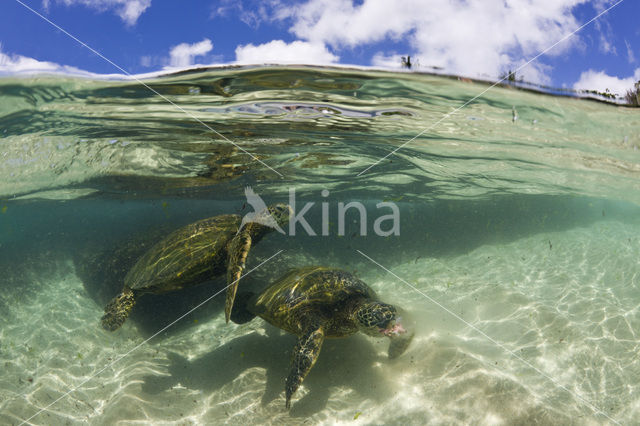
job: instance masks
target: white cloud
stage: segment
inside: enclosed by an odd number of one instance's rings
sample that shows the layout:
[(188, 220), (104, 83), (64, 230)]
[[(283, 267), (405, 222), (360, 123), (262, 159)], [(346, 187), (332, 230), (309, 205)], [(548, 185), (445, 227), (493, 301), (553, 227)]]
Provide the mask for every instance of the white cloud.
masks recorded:
[(175, 67), (187, 67), (193, 65), (195, 57), (205, 55), (213, 49), (213, 45), (211, 41), (206, 38), (199, 42), (192, 44), (182, 43), (171, 48), (170, 53), (170, 66)]
[(620, 78), (606, 74), (604, 71), (589, 70), (582, 73), (578, 81), (572, 86), (576, 90), (596, 90), (602, 92), (608, 91), (618, 96), (624, 96), (627, 90), (633, 89), (634, 83), (640, 80), (640, 68), (636, 68), (634, 75), (626, 78)]
[(384, 68), (401, 68), (401, 60), (402, 56), (406, 56), (407, 55), (393, 54), (387, 55), (383, 52), (378, 52), (372, 57), (371, 64), (374, 66)]
[[(477, 77), (495, 77), (510, 68), (515, 68), (522, 58), (534, 56), (579, 27), (571, 11), (573, 7), (589, 0), (513, 0), (488, 2), (483, 0), (397, 0), (393, 3), (386, 0), (364, 0), (360, 5), (348, 0), (310, 0), (305, 3), (291, 7), (281, 7), (275, 13), (276, 19), (292, 21), (291, 32), (301, 39), (316, 44), (326, 44), (337, 50), (370, 44), (389, 39), (396, 40), (407, 39), (412, 50), (411, 56), (426, 66), (438, 66), (449, 72)], [(519, 72), (526, 80), (541, 83), (549, 82), (549, 68), (539, 64)], [(578, 43), (577, 39), (571, 38), (552, 49), (551, 54), (558, 55)], [(380, 64), (383, 56), (378, 55), (372, 59), (374, 64)]]
[[(167, 71), (172, 71), (176, 70), (166, 67), (161, 70), (146, 73), (131, 75), (113, 73), (111, 74), (99, 74), (84, 70), (71, 66), (58, 64), (53, 62), (43, 61), (20, 55), (6, 53), (2, 51), (2, 46), (0, 42), (0, 76), (5, 75), (44, 75), (57, 74), (70, 75), (95, 79), (135, 80), (147, 78), (151, 78), (166, 74)], [(169, 59), (165, 57), (158, 57), (148, 56), (141, 58), (141, 63), (148, 63), (152, 66), (159, 63), (166, 63)]]
[(147, 68), (151, 67), (153, 61), (153, 57), (150, 55), (145, 55), (141, 57), (140, 58), (140, 65), (143, 67)]
[(56, 63), (44, 61), (40, 61), (33, 58), (27, 57), (20, 55), (12, 55), (2, 52), (2, 47), (0, 44), (0, 74), (36, 74), (61, 73), (79, 75), (91, 75), (91, 73), (86, 72), (74, 67), (60, 65)]
[[(603, 17), (595, 21), (595, 27), (599, 34), (599, 39), (600, 43), (599, 48), (602, 53), (609, 54), (617, 55), (617, 51), (615, 47), (610, 40), (613, 40), (614, 36), (613, 34), (613, 30), (610, 24), (604, 19), (607, 19)], [(598, 8), (601, 6), (595, 6)]]
[[(103, 12), (109, 10), (115, 10), (116, 13), (126, 24), (131, 26), (135, 24), (144, 11), (151, 6), (151, 0), (57, 0), (57, 3), (62, 3), (68, 6), (78, 4)], [(47, 11), (50, 6), (50, 0), (43, 0), (43, 6)]]
[(630, 63), (634, 63), (635, 61), (635, 56), (631, 46), (627, 40), (625, 39), (624, 41), (626, 46), (627, 52), (627, 56), (629, 64)]
[(229, 0), (218, 1), (212, 10), (210, 17), (214, 18), (218, 16), (222, 17), (226, 17), (232, 14), (237, 15), (242, 22), (253, 29), (257, 29), (263, 21), (272, 21), (273, 7), (280, 5), (278, 0), (251, 0), (247, 1)]
[(314, 43), (302, 41), (294, 41), (290, 43), (286, 43), (281, 40), (274, 40), (270, 42), (256, 46), (252, 44), (238, 46), (235, 51), (236, 55), (236, 60), (239, 63), (250, 64), (274, 63), (283, 64), (330, 64), (338, 61), (339, 57), (331, 53), (323, 43)]

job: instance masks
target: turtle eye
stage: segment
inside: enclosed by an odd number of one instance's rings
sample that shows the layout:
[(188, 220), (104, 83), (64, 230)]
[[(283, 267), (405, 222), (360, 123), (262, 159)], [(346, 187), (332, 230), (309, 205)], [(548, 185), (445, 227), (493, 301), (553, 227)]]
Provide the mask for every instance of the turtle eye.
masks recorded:
[(394, 318), (393, 314), (386, 312), (382, 319), (376, 324), (377, 327), (382, 328), (384, 329), (388, 327), (393, 320)]
[(395, 318), (395, 310), (392, 306), (386, 305), (382, 305), (380, 310), (375, 314), (376, 320), (376, 327), (384, 329), (388, 327)]

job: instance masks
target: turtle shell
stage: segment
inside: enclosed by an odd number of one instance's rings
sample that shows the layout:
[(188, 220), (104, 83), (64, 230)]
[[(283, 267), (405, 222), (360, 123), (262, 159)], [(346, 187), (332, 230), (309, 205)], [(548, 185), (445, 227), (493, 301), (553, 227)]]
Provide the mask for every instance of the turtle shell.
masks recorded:
[(198, 221), (176, 230), (155, 245), (141, 257), (127, 274), (125, 278), (125, 285), (131, 289), (154, 293), (161, 293), (180, 289), (184, 287), (212, 279), (226, 271), (227, 255), (226, 248), (227, 244), (235, 235), (240, 224), (240, 217), (236, 215), (220, 215)]
[(304, 325), (300, 323), (310, 311), (328, 315), (337, 319), (342, 317), (347, 321), (344, 310), (352, 298), (364, 298), (378, 300), (375, 292), (354, 275), (344, 271), (317, 266), (291, 270), (260, 294), (253, 298), (248, 307), (254, 313), (272, 324), (295, 334), (301, 331)]

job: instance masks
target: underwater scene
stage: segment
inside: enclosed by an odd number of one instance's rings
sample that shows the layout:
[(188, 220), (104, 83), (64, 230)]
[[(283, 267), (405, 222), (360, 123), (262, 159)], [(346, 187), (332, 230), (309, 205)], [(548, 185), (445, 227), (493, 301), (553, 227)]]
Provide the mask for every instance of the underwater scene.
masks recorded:
[(239, 67), (188, 71), (142, 80), (94, 80), (64, 76), (2, 77), (0, 90), (0, 425), (391, 424), (634, 424), (640, 416), (640, 118), (638, 109), (503, 86), (490, 88), (487, 83), (427, 74), (313, 67)]

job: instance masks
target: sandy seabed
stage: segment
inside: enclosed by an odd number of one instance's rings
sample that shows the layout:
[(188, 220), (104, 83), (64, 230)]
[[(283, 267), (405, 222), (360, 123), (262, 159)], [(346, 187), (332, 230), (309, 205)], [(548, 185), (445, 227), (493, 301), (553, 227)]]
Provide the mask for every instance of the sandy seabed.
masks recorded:
[(555, 233), (538, 234), (500, 245), (485, 245), (457, 257), (408, 259), (405, 264), (389, 265), (392, 271), (423, 294), (364, 260), (360, 276), (387, 300), (409, 311), (417, 323), (417, 335), (407, 352), (395, 361), (386, 359), (387, 342), (359, 335), (325, 342), (318, 362), (295, 397), (291, 411), (284, 410), (284, 380), (295, 339), (257, 318), (246, 325), (225, 324), (222, 312), (223, 294), (210, 302), (219, 314), (200, 317), (196, 311), (186, 319), (193, 326), (170, 329), (146, 343), (134, 320), (113, 334), (99, 327), (102, 308), (87, 293), (69, 260), (58, 259), (46, 274), (33, 271), (28, 275), (37, 291), (24, 292), (19, 288), (7, 288), (3, 295), (0, 335), (0, 424), (73, 425), (77, 424), (118, 425), (148, 424), (169, 425), (224, 424), (574, 424), (631, 423), (640, 416), (640, 341), (635, 330), (640, 329), (640, 227), (615, 221), (602, 221), (586, 227)]

